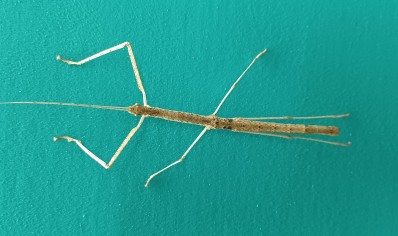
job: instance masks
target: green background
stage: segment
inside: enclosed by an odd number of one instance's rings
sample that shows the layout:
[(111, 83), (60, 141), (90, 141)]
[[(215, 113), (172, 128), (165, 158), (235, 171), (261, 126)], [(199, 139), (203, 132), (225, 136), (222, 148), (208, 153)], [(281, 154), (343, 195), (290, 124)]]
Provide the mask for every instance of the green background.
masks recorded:
[(200, 127), (148, 118), (111, 170), (104, 170), (74, 145), (64, 142), (53, 143), (52, 136), (67, 135), (80, 139), (95, 153), (107, 161), (138, 119), (126, 113), (110, 111), (50, 106), (2, 105), (0, 115), (0, 150), (1, 154), (0, 183), (0, 235), (325, 235), (398, 235), (397, 112), (398, 92), (398, 2), (379, 0), (355, 1), (334, 1), (248, 0), (240, 1), (123, 1), (115, 3), (92, 1), (3, 1), (0, 10), (0, 101), (54, 101), (125, 106), (141, 102), (126, 48), (80, 67), (68, 66), (54, 59), (58, 55), (77, 60), (125, 41), (132, 43), (150, 105), (208, 115), (213, 111), (229, 87), (257, 53), (265, 48), (269, 49), (238, 86), (219, 113), (222, 117), (255, 116), (353, 114), (349, 119), (305, 121), (310, 123), (336, 125), (342, 129), (341, 136), (327, 140), (352, 141), (353, 145), (347, 148), (318, 143), (249, 135), (223, 131), (208, 132), (189, 155), (184, 163), (162, 174), (146, 189), (144, 184), (149, 175), (179, 158), (200, 131)]

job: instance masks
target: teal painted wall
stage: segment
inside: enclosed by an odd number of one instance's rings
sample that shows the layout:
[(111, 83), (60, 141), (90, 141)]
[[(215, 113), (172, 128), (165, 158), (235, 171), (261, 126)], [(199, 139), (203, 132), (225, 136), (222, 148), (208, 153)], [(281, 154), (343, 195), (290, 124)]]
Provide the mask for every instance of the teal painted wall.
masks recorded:
[(351, 118), (339, 120), (307, 121), (318, 124), (338, 125), (342, 129), (341, 136), (327, 140), (352, 141), (353, 146), (346, 148), (304, 141), (296, 141), (218, 131), (208, 132), (192, 151), (184, 163), (159, 176), (148, 189), (143, 186), (149, 175), (179, 158), (200, 131), (199, 127), (153, 119), (147, 120), (111, 170), (106, 171), (74, 146), (66, 142), (53, 143), (52, 136), (67, 135), (80, 139), (94, 152), (107, 161), (138, 119), (121, 112), (51, 106), (5, 105), (0, 106), (0, 235), (314, 235), (398, 235), (397, 112), (398, 92), (398, 2), (380, 0), (352, 1), (259, 1), (154, 1), (109, 3), (69, 1), (58, 2), (20, 1), (3, 1), (0, 10), (0, 101), (53, 101), (126, 106), (142, 101), (134, 80), (126, 50), (119, 51), (80, 67), (71, 67), (54, 60), (57, 54), (77, 60), (125, 41), (132, 41), (150, 105), (210, 115), (236, 78), (258, 52), (267, 47), (269, 51), (244, 78), (218, 115), (226, 117), (247, 116), (316, 115), (351, 113)]

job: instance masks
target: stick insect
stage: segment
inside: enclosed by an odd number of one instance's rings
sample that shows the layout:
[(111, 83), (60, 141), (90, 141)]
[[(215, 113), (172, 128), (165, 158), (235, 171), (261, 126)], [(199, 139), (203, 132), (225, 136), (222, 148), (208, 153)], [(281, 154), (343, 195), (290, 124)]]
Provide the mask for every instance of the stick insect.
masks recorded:
[(171, 121), (180, 122), (202, 126), (203, 129), (179, 159), (154, 173), (147, 180), (144, 187), (147, 187), (153, 178), (170, 168), (184, 161), (187, 155), (208, 130), (220, 129), (251, 134), (270, 136), (289, 139), (298, 139), (323, 143), (340, 146), (349, 146), (351, 142), (343, 143), (330, 141), (302, 136), (292, 135), (293, 134), (311, 134), (337, 136), (339, 132), (338, 126), (327, 126), (296, 124), (290, 124), (270, 122), (261, 122), (264, 120), (281, 120), (338, 118), (348, 117), (350, 114), (299, 117), (287, 116), (278, 117), (228, 118), (221, 118), (216, 115), (231, 93), (247, 72), (259, 58), (267, 52), (267, 48), (257, 55), (240, 75), (232, 85), (214, 111), (211, 115), (206, 116), (154, 107), (148, 105), (146, 94), (139, 72), (131, 44), (128, 41), (95, 54), (77, 62), (62, 58), (61, 56), (57, 56), (56, 59), (67, 64), (72, 65), (79, 66), (107, 54), (126, 47), (128, 52), (138, 88), (142, 95), (143, 105), (137, 104), (127, 107), (108, 106), (70, 103), (56, 102), (2, 102), (1, 104), (27, 104), (50, 105), (71, 106), (113, 110), (127, 112), (135, 116), (140, 116), (138, 124), (132, 129), (111, 158), (109, 162), (106, 162), (90, 151), (80, 140), (67, 136), (54, 137), (54, 141), (65, 140), (68, 142), (73, 142), (85, 153), (105, 169), (109, 169), (115, 162), (128, 143), (136, 133), (143, 123), (145, 119), (151, 117), (165, 119)]

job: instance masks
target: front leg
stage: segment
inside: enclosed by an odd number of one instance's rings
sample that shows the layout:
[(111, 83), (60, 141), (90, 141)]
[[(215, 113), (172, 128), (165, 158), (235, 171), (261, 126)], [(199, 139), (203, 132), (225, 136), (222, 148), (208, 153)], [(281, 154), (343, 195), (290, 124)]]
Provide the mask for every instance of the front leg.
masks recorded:
[(77, 62), (62, 58), (59, 54), (56, 58), (56, 59), (66, 63), (70, 65), (81, 65), (95, 59), (107, 54), (123, 48), (123, 47), (127, 47), (130, 59), (133, 69), (136, 80), (138, 87), (142, 94), (143, 98), (143, 102), (146, 107), (147, 103), (146, 93), (139, 74), (138, 68), (131, 45), (128, 41), (123, 43), (115, 46), (108, 49), (102, 51), (82, 60)]
[(62, 140), (63, 139), (69, 142), (73, 142), (82, 150), (94, 160), (99, 164), (106, 169), (109, 169), (113, 164), (116, 160), (127, 144), (131, 139), (140, 127), (143, 122), (146, 116), (142, 116), (137, 126), (133, 128), (127, 136), (114, 154), (109, 162), (107, 163), (93, 153), (87, 148), (84, 146), (80, 140), (75, 139), (68, 136), (64, 136), (54, 137), (54, 141)]

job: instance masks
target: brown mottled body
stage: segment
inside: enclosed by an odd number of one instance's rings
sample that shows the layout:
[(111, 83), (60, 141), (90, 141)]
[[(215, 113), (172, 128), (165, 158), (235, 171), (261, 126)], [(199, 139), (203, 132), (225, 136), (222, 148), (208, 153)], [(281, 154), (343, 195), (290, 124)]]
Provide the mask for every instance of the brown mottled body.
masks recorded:
[(213, 129), (221, 129), (230, 130), (238, 132), (255, 133), (282, 133), (305, 134), (316, 134), (336, 136), (339, 132), (338, 127), (332, 126), (305, 125), (303, 124), (286, 124), (270, 122), (261, 122), (238, 118), (220, 118), (214, 115), (206, 116), (184, 112), (169, 110), (136, 104), (129, 107), (128, 112), (137, 116), (149, 116), (168, 120), (172, 121), (181, 122), (204, 126)]

